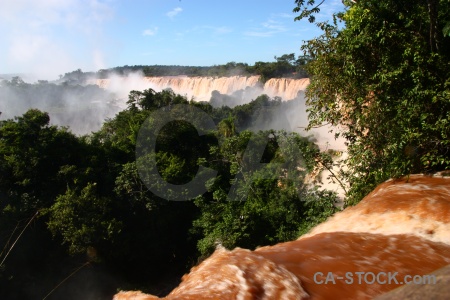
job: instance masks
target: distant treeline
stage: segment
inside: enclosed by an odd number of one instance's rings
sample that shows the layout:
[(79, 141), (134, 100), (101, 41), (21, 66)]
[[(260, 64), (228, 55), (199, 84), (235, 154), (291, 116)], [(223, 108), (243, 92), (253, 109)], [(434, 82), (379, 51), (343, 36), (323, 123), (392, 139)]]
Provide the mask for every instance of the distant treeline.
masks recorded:
[(204, 66), (189, 66), (167, 65), (142, 65), (128, 66), (128, 65), (106, 69), (102, 69), (96, 72), (84, 72), (80, 69), (66, 73), (61, 79), (65, 81), (82, 81), (93, 76), (102, 79), (107, 78), (113, 74), (126, 75), (135, 72), (141, 72), (146, 76), (176, 76), (180, 75), (191, 76), (215, 76), (219, 77), (240, 75), (245, 76), (257, 75), (261, 76), (261, 81), (264, 82), (271, 78), (304, 78), (309, 76), (304, 69), (310, 57), (300, 56), (296, 57), (294, 53), (289, 54), (285, 54), (280, 57), (275, 57), (275, 62), (257, 62), (253, 65), (249, 65), (245, 63), (230, 62), (224, 65)]

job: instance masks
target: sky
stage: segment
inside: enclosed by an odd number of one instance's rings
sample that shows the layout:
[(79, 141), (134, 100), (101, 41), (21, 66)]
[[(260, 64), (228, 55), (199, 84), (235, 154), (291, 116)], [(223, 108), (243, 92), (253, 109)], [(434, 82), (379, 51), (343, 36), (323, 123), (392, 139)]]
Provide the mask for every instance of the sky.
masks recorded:
[[(0, 0), (0, 74), (33, 74), (41, 79), (57, 79), (59, 75), (78, 69), (85, 71), (91, 71), (125, 65), (164, 65), (209, 66), (228, 63), (233, 61), (253, 64), (258, 61), (274, 61), (274, 57), (290, 53), (301, 54), (300, 47), (304, 41), (320, 35), (319, 29), (306, 21), (294, 21), (296, 14), (292, 12), (295, 5), (295, 0), (89, 0)], [(319, 20), (331, 19), (332, 12), (344, 10), (340, 0), (326, 0), (318, 17)]]

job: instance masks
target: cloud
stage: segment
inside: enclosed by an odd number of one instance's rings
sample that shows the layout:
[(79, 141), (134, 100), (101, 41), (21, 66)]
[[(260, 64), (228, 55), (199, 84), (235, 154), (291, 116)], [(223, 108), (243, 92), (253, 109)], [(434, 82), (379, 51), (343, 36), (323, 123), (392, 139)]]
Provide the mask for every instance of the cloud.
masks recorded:
[(181, 7), (177, 7), (175, 8), (167, 13), (166, 12), (166, 16), (167, 16), (172, 19), (177, 15), (182, 12), (183, 9)]
[(15, 1), (1, 1), (0, 22), (0, 46), (5, 54), (0, 57), (1, 72), (33, 73), (39, 76), (44, 75), (40, 79), (54, 79), (60, 74), (79, 68), (90, 70), (104, 64), (103, 50), (109, 46), (105, 42), (105, 36), (104, 31), (106, 23), (114, 18), (115, 11), (110, 0), (17, 0)]
[(262, 23), (263, 28), (277, 32), (281, 32), (286, 31), (286, 29), (284, 25), (283, 25), (279, 22), (270, 19), (266, 22)]
[(254, 37), (270, 37), (276, 34), (287, 31), (288, 29), (280, 22), (273, 19), (269, 19), (268, 21), (261, 23), (259, 27), (255, 27), (250, 30), (245, 31), (243, 35)]
[(198, 26), (191, 31), (203, 31), (203, 29), (205, 29), (212, 32), (213, 35), (220, 35), (227, 34), (233, 31), (230, 27), (224, 26), (212, 26), (207, 25), (203, 26)]
[(156, 34), (158, 30), (158, 27), (155, 26), (155, 27), (147, 29), (145, 29), (142, 33), (142, 35), (147, 36), (152, 36)]
[(232, 29), (228, 27), (224, 26), (220, 26), (222, 27), (211, 27), (209, 28), (213, 29), (215, 35), (216, 34), (218, 35), (225, 34), (232, 32)]
[(279, 14), (274, 14), (274, 16), (282, 18), (294, 19), (296, 15), (287, 13), (277, 13)]

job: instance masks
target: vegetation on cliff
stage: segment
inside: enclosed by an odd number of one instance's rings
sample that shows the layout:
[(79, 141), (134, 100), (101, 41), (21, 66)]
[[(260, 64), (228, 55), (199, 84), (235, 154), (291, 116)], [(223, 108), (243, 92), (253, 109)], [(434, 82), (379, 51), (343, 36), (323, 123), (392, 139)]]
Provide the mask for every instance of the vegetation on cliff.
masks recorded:
[[(345, 162), (349, 170), (342, 175), (350, 184), (348, 199), (350, 204), (358, 201), (379, 183), (389, 178), (414, 173), (431, 172), (450, 168), (450, 141), (449, 137), (450, 111), (450, 6), (447, 0), (425, 1), (400, 1), (382, 0), (356, 1), (344, 0), (346, 11), (336, 14), (333, 22), (320, 22), (316, 24), (324, 31), (322, 35), (305, 43), (302, 48), (312, 60), (306, 67), (311, 83), (307, 92), (307, 102), (310, 106), (310, 127), (319, 126), (325, 123), (340, 126), (340, 134), (348, 140), (348, 158)], [(298, 19), (306, 18), (315, 23), (314, 14), (318, 12), (321, 2), (297, 0), (295, 11), (300, 13)]]
[(296, 57), (294, 53), (289, 54), (285, 54), (279, 57), (275, 56), (275, 62), (265, 62), (259, 61), (252, 65), (245, 63), (230, 62), (224, 65), (204, 66), (191, 66), (149, 65), (122, 66), (108, 69), (102, 69), (96, 72), (84, 72), (80, 69), (61, 75), (61, 80), (68, 82), (77, 82), (82, 83), (91, 78), (97, 78), (102, 79), (107, 78), (112, 75), (118, 75), (125, 76), (133, 72), (140, 72), (145, 76), (178, 76), (182, 75), (194, 77), (195, 76), (220, 77), (235, 76), (246, 76), (257, 75), (261, 76), (261, 81), (264, 82), (271, 78), (306, 78), (308, 75), (305, 70), (305, 66), (310, 58), (306, 56), (300, 56)]

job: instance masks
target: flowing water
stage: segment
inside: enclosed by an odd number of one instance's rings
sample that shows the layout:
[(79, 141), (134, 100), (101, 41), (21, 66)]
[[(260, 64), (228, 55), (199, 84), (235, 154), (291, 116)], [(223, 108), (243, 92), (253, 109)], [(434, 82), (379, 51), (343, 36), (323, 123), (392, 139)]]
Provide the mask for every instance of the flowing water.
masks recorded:
[(247, 91), (248, 102), (261, 94), (266, 94), (271, 97), (280, 97), (286, 100), (295, 99), (299, 92), (305, 90), (309, 83), (309, 79), (300, 79), (278, 78), (269, 79), (264, 85), (259, 83), (259, 76), (202, 77), (173, 76), (151, 77), (130, 76), (128, 77), (121, 77), (106, 79), (99, 79), (92, 82), (105, 89), (113, 90), (123, 89), (124, 86), (129, 87), (125, 93), (127, 95), (131, 89), (139, 90), (151, 88), (157, 91), (170, 88), (177, 94), (185, 95), (189, 98), (193, 97), (199, 101), (209, 101), (213, 91), (217, 91), (222, 94), (230, 95), (240, 90)]
[[(166, 299), (369, 299), (400, 286), (404, 281), (428, 274), (450, 263), (450, 177), (415, 175), (401, 180), (390, 180), (380, 185), (357, 205), (337, 214), (297, 240), (257, 249), (253, 251), (237, 248), (231, 251), (220, 248), (211, 256), (184, 276), (181, 284), (168, 295)], [(156, 299), (155, 297), (137, 292), (123, 292), (115, 295), (115, 300), (134, 299)]]

